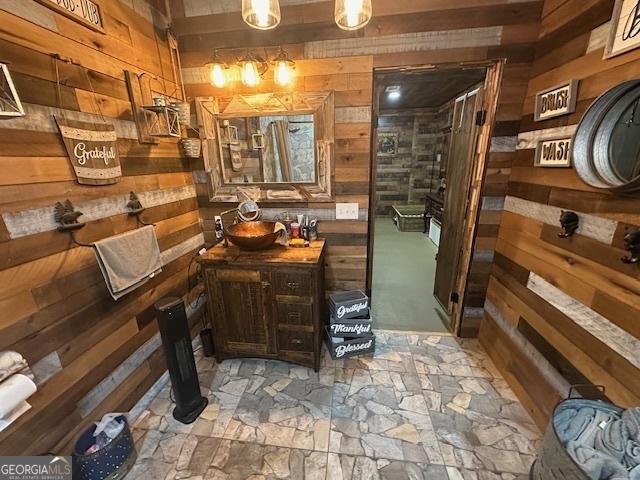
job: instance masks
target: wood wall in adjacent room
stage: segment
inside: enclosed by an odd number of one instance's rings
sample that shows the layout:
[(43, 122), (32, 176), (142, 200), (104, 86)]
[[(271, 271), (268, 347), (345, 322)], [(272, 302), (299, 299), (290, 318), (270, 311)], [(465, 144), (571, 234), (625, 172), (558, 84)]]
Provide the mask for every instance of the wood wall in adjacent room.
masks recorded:
[[(320, 233), (328, 239), (327, 286), (329, 290), (363, 288), (366, 280), (370, 165), (372, 82), (374, 69), (398, 66), (468, 62), (503, 59), (507, 61), (499, 102), (481, 214), (462, 327), (462, 334), (474, 336), (479, 325), (500, 218), (522, 113), (521, 109), (538, 32), (542, 1), (462, 0), (454, 2), (401, 0), (391, 2), (383, 0), (374, 1), (374, 17), (365, 28), (355, 32), (344, 32), (336, 27), (333, 18), (333, 1), (310, 3), (282, 7), (282, 24), (273, 32), (261, 32), (247, 28), (238, 11), (222, 12), (195, 8), (199, 2), (170, 0), (175, 17), (173, 27), (179, 39), (183, 70), (188, 96), (227, 95), (231, 92), (271, 92), (276, 88), (269, 77), (256, 89), (247, 90), (236, 83), (229, 88), (218, 90), (208, 84), (207, 74), (203, 66), (209, 60), (214, 48), (238, 48), (226, 54), (228, 59), (244, 53), (243, 47), (255, 47), (262, 55), (264, 47), (269, 47), (269, 55), (277, 54), (277, 46), (283, 45), (297, 62), (296, 79), (291, 89), (310, 91), (334, 90), (336, 109), (335, 162), (336, 202), (359, 202), (361, 215), (358, 221), (335, 221), (334, 204), (299, 204), (301, 210), (312, 209), (321, 214)], [(198, 196), (207, 239), (213, 236), (212, 215), (226, 206), (209, 204), (205, 184), (198, 183)], [(279, 211), (291, 209), (285, 205), (276, 205)], [(202, 182), (204, 172), (196, 173)]]
[[(159, 78), (153, 89), (175, 91), (161, 13), (145, 2), (110, 1), (101, 3), (107, 35), (96, 33), (32, 0), (5, 0), (0, 3), (0, 57), (8, 63), (27, 116), (0, 122), (0, 350), (16, 350), (28, 360), (36, 375), (38, 390), (29, 400), (33, 408), (0, 434), (0, 455), (69, 453), (72, 441), (82, 429), (106, 412), (127, 411), (165, 370), (153, 307), (153, 302), (167, 295), (186, 295), (189, 262), (203, 242), (190, 163), (181, 159), (176, 141), (163, 141), (156, 146), (139, 145), (124, 78), (124, 69)], [(77, 236), (81, 241), (89, 242), (136, 228), (136, 220), (127, 215), (128, 191), (135, 191), (147, 208), (142, 218), (155, 223), (164, 265), (162, 273), (136, 291), (116, 302), (110, 297), (91, 249), (73, 245), (66, 234), (56, 232), (53, 220), (53, 204), (69, 198), (79, 210), (91, 211), (92, 217)], [(65, 117), (100, 121), (97, 104), (107, 120), (116, 126), (123, 177), (112, 186), (82, 186), (77, 184), (52, 115), (64, 113)], [(55, 68), (51, 53), (56, 53), (86, 66), (96, 97), (80, 67), (60, 63), (60, 100), (56, 98)]]
[[(620, 259), (625, 255), (622, 238), (628, 229), (640, 225), (640, 210), (637, 196), (625, 197), (594, 190), (580, 180), (573, 168), (547, 169), (534, 167), (534, 148), (538, 139), (572, 134), (586, 109), (600, 94), (620, 83), (640, 76), (640, 49), (603, 61), (603, 52), (614, 4), (613, 0), (546, 0), (537, 51), (527, 92), (517, 149), (510, 176), (505, 207), (500, 228), (480, 339), (540, 426), (545, 425), (556, 402), (567, 395), (569, 384), (590, 383), (604, 386), (606, 397), (623, 406), (638, 405), (640, 400), (640, 270), (637, 265), (624, 265)], [(577, 111), (572, 114), (540, 122), (533, 122), (534, 94), (572, 79), (580, 80)], [(558, 239), (560, 209), (576, 211), (581, 217), (581, 229), (570, 239)]]

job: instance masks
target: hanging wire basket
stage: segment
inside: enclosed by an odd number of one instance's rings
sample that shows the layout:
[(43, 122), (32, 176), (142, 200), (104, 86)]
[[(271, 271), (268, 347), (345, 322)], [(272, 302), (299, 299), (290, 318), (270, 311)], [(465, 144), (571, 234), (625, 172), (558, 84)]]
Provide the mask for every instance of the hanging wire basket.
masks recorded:
[(201, 153), (201, 143), (200, 139), (194, 138), (185, 138), (181, 140), (181, 144), (183, 149), (184, 155), (188, 158), (199, 158)]

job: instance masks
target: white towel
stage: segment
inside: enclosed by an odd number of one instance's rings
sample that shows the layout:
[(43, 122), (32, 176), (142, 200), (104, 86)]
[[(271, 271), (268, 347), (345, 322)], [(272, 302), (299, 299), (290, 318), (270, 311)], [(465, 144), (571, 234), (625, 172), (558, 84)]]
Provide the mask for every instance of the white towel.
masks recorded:
[(2, 351), (0, 354), (0, 383), (12, 375), (18, 373), (24, 374), (33, 380), (34, 377), (25, 359), (18, 352), (10, 351)]
[(95, 243), (96, 256), (110, 293), (114, 299), (118, 299), (137, 288), (161, 271), (162, 266), (159, 247), (153, 226), (146, 226), (135, 230), (101, 240)]
[(34, 382), (26, 376), (21, 374), (17, 374), (11, 376), (0, 384), (0, 418), (7, 419), (13, 414), (15, 410), (19, 408), (25, 400), (35, 393), (37, 388)]

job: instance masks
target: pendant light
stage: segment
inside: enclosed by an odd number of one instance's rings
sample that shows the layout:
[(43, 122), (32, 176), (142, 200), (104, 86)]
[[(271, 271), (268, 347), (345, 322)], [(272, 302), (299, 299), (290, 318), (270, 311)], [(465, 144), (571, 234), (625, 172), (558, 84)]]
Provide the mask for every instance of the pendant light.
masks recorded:
[(286, 86), (291, 83), (293, 76), (293, 69), (295, 68), (295, 64), (288, 56), (284, 49), (280, 48), (280, 52), (274, 60), (274, 80), (277, 85)]
[(249, 26), (261, 30), (269, 30), (274, 28), (280, 23), (281, 17), (279, 0), (242, 0), (242, 15), (243, 19)]
[(226, 76), (224, 70), (228, 68), (228, 67), (221, 59), (218, 55), (217, 51), (215, 51), (212, 60), (206, 65), (209, 69), (210, 83), (214, 86), (218, 88), (223, 88), (226, 83)]
[(241, 80), (244, 85), (250, 87), (255, 87), (261, 82), (260, 63), (264, 63), (248, 52), (239, 62), (241, 70)]
[(372, 16), (372, 5), (371, 0), (336, 0), (335, 5), (335, 22), (341, 29), (348, 30), (356, 30), (365, 26), (370, 20)]

